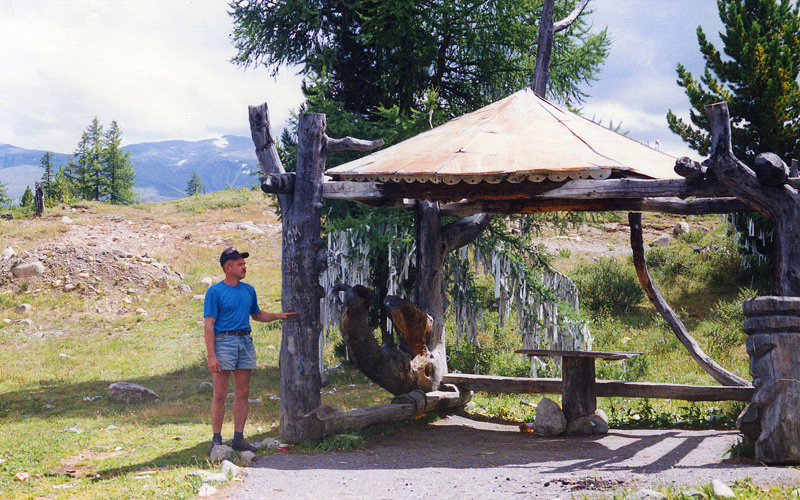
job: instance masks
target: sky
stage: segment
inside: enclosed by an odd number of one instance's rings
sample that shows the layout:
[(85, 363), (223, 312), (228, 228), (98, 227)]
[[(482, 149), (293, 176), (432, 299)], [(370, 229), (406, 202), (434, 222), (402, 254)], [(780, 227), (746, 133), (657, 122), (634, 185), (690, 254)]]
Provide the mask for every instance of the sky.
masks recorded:
[[(230, 41), (232, 26), (225, 0), (0, 0), (0, 143), (70, 154), (94, 116), (105, 126), (116, 120), (123, 131), (123, 144), (169, 140), (201, 140), (229, 134), (249, 136), (247, 106), (268, 102), (274, 131), (277, 136), (289, 116), (302, 103), (301, 79), (292, 68), (283, 68), (275, 78), (266, 67), (242, 68), (229, 62), (236, 52)], [(696, 156), (667, 128), (665, 115), (670, 108), (681, 117), (688, 117), (689, 101), (676, 82), (676, 63), (681, 62), (699, 77), (703, 67), (695, 33), (699, 24), (716, 44), (721, 27), (714, 0), (590, 0), (591, 18), (595, 31), (607, 26), (612, 38), (611, 52), (598, 76), (599, 80), (584, 88), (590, 96), (582, 106), (583, 115), (602, 122), (618, 124), (631, 138), (654, 145), (675, 156)]]

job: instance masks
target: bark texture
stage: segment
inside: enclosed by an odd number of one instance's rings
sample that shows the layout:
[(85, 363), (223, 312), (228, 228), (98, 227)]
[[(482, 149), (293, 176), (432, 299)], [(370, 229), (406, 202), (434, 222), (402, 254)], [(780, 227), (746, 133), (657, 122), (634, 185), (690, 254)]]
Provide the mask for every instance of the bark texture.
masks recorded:
[(709, 171), (737, 197), (772, 220), (774, 228), (775, 269), (773, 297), (759, 297), (745, 303), (742, 308), (748, 318), (745, 325), (748, 336), (746, 344), (750, 362), (750, 370), (756, 390), (750, 405), (740, 418), (738, 424), (745, 436), (755, 440), (756, 460), (766, 463), (800, 463), (800, 296), (800, 260), (796, 257), (800, 248), (800, 198), (795, 181), (789, 177), (792, 170), (775, 154), (760, 154), (752, 170), (737, 159), (732, 153), (730, 119), (726, 102), (706, 106), (712, 137), (710, 157), (707, 161)]
[(388, 296), (385, 303), (394, 324), (401, 336), (397, 346), (380, 345), (368, 323), (369, 308), (373, 305), (375, 295), (373, 291), (362, 285), (349, 286), (341, 284), (333, 288), (334, 293), (345, 291), (344, 308), (340, 321), (340, 330), (353, 359), (360, 371), (377, 384), (396, 396), (419, 390), (426, 392), (433, 390), (433, 374), (435, 362), (430, 353), (429, 343), (431, 339), (432, 318), (408, 301), (394, 296)]

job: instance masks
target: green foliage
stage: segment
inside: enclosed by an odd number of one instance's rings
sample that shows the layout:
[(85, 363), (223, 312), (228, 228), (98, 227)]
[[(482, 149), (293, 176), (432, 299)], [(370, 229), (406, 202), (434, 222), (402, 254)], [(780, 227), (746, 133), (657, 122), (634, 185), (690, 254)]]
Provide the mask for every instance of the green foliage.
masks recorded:
[(327, 436), (319, 440), (304, 441), (298, 444), (297, 450), (304, 453), (363, 450), (366, 445), (362, 436), (354, 434), (336, 434), (338, 435)]
[(734, 238), (718, 232), (691, 232), (681, 236), (678, 244), (651, 248), (646, 254), (645, 259), (650, 271), (657, 279), (673, 282), (680, 278), (698, 283), (703, 282), (717, 289), (747, 287), (766, 289), (768, 282), (768, 263), (751, 262), (748, 268), (742, 265), (743, 257), (739, 254)]
[(203, 182), (200, 176), (196, 170), (195, 170), (190, 178), (187, 183), (186, 192), (187, 196), (195, 196), (199, 195), (203, 188)]
[(648, 356), (644, 355), (616, 362), (608, 362), (598, 363), (596, 367), (596, 375), (598, 379), (611, 380), (619, 380), (634, 381), (646, 379), (651, 373), (650, 361)]
[[(703, 109), (706, 105), (722, 101), (727, 102), (733, 126), (731, 132), (734, 155), (750, 166), (758, 153), (773, 152), (785, 159), (800, 158), (800, 94), (800, 10), (788, 0), (720, 0), (718, 4), (719, 16), (724, 27), (722, 52), (709, 42), (702, 28), (697, 29), (698, 43), (705, 62), (705, 71), (699, 81), (680, 63), (677, 68), (678, 84), (684, 88), (691, 104), (690, 123), (685, 122), (670, 111), (667, 116), (670, 129), (702, 155), (709, 155), (710, 132), (708, 119)], [(759, 254), (768, 256), (772, 255), (772, 241), (765, 242), (746, 236), (748, 247), (754, 245)], [(759, 230), (771, 231), (771, 223), (760, 214), (752, 214)], [(743, 224), (738, 228), (744, 233)]]
[(121, 131), (116, 121), (112, 122), (108, 131), (104, 135), (103, 128), (95, 117), (83, 135), (75, 151), (64, 172), (66, 178), (70, 185), (71, 194), (86, 200), (107, 200), (113, 204), (129, 204), (134, 202), (136, 198), (133, 188), (135, 181), (135, 173), (129, 159), (129, 153), (120, 148), (121, 140)]
[(638, 401), (636, 407), (616, 407), (612, 402), (609, 406), (607, 412), (610, 426), (614, 428), (685, 428), (698, 429), (721, 428), (734, 428), (737, 419), (744, 407), (744, 403), (738, 402), (730, 402), (721, 407), (702, 408), (698, 403), (691, 403), (687, 406), (681, 406), (677, 412), (660, 410), (653, 406), (648, 399)]
[(623, 263), (614, 258), (602, 258), (596, 261), (579, 265), (574, 271), (572, 278), (579, 290), (582, 304), (590, 310), (596, 312), (604, 310), (627, 312), (644, 298), (645, 294), (641, 286), (631, 263), (627, 262)]
[(8, 196), (6, 184), (0, 181), (0, 206), (7, 206), (12, 203), (13, 199)]
[(484, 348), (475, 343), (469, 342), (463, 342), (456, 348), (448, 349), (449, 354), (448, 363), (449, 370), (458, 371), (463, 373), (482, 374), (489, 374), (493, 352), (489, 348)]
[(41, 185), (43, 192), (45, 198), (48, 202), (54, 198), (54, 187), (55, 175), (53, 163), (53, 155), (51, 152), (47, 152), (41, 157), (40, 164), (44, 171), (41, 181)]
[(62, 203), (68, 203), (72, 196), (72, 189), (66, 173), (64, 167), (60, 167), (54, 177), (52, 187), (52, 196), (51, 200)]
[(137, 199), (133, 188), (135, 181), (135, 173), (129, 158), (129, 152), (120, 148), (121, 140), (121, 131), (116, 121), (112, 121), (111, 125), (104, 138), (103, 148), (103, 157), (104, 165), (103, 172), (107, 181), (107, 191), (105, 195), (112, 204), (131, 204)]
[(708, 317), (698, 327), (699, 333), (707, 340), (710, 351), (719, 354), (729, 354), (733, 348), (744, 345), (746, 334), (743, 326), (746, 319), (742, 310), (742, 302), (757, 295), (757, 291), (746, 289), (741, 289), (738, 296), (733, 300), (729, 301), (721, 300), (712, 308)]
[(34, 195), (29, 184), (20, 199), (20, 207), (27, 210), (33, 209), (34, 205)]
[[(324, 77), (329, 83), (327, 98), (345, 104), (345, 110), (363, 115), (374, 115), (379, 107), (397, 106), (404, 115), (418, 107), (422, 94), (437, 88), (449, 114), (458, 115), (506, 96), (512, 91), (529, 85), (532, 79), (538, 38), (538, 19), (541, 8), (540, 0), (500, 1), (478, 5), (466, 0), (422, 4), (408, 0), (385, 2), (354, 0), (335, 2), (284, 0), (274, 2), (235, 0), (230, 5), (234, 25), (233, 42), (239, 52), (233, 62), (245, 66), (262, 64), (275, 70), (282, 64), (300, 65), (305, 76)], [(593, 78), (608, 49), (609, 41), (605, 31), (595, 34), (588, 33), (590, 23), (582, 17), (562, 36), (556, 37), (553, 49), (553, 65), (550, 71), (550, 92), (566, 101), (580, 102), (583, 96), (578, 87)], [(565, 16), (576, 4), (575, 0), (557, 4), (555, 16)]]

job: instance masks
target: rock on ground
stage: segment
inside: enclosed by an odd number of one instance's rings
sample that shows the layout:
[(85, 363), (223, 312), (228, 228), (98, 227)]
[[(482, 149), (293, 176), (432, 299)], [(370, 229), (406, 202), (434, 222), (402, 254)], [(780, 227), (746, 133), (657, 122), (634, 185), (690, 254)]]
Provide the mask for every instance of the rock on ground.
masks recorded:
[(563, 412), (559, 405), (548, 398), (543, 398), (537, 406), (536, 415), (533, 425), (533, 428), (536, 433), (547, 436), (557, 436), (563, 433), (567, 427), (567, 422)]
[(669, 245), (670, 243), (670, 236), (667, 234), (662, 234), (650, 243), (650, 246), (655, 247), (664, 247)]
[(34, 261), (17, 265), (11, 268), (11, 272), (14, 278), (20, 279), (21, 278), (26, 278), (38, 276), (44, 274), (45, 268), (42, 262)]
[(210, 453), (209, 458), (211, 462), (217, 462), (224, 461), (228, 460), (231, 456), (233, 450), (230, 446), (224, 445), (217, 445), (212, 448)]
[(16, 256), (17, 255), (15, 251), (9, 246), (1, 253), (0, 254), (0, 260), (7, 260), (12, 258)]
[(673, 235), (678, 236), (689, 233), (690, 231), (690, 227), (688, 223), (684, 221), (681, 221), (676, 224), (673, 230)]
[(155, 392), (143, 386), (126, 382), (117, 382), (109, 385), (109, 397), (114, 400), (123, 402), (156, 400), (160, 397)]
[(711, 480), (711, 488), (714, 498), (736, 498), (736, 496), (731, 489), (731, 488), (718, 479)]
[(644, 488), (637, 491), (634, 497), (639, 500), (665, 500), (667, 499), (666, 495), (651, 489)]

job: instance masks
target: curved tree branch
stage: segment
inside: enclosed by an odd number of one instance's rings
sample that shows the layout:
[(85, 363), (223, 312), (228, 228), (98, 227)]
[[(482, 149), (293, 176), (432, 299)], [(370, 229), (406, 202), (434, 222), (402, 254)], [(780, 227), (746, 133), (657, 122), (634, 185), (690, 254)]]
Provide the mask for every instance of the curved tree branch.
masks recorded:
[(442, 228), (442, 239), (445, 246), (445, 253), (449, 253), (470, 243), (485, 229), (492, 220), (493, 216), (489, 214), (476, 214), (448, 224)]
[(636, 271), (642, 286), (645, 290), (648, 297), (695, 361), (713, 378), (723, 386), (751, 386), (749, 382), (726, 370), (718, 364), (705, 353), (693, 337), (689, 334), (684, 325), (665, 300), (651, 278), (647, 269), (644, 253), (641, 220), (641, 213), (629, 213), (629, 221), (631, 233), (631, 244)]
[(583, 0), (569, 15), (560, 21), (554, 23), (553, 28), (553, 32), (557, 33), (566, 29), (574, 23), (580, 15), (585, 9), (589, 2), (589, 0)]

